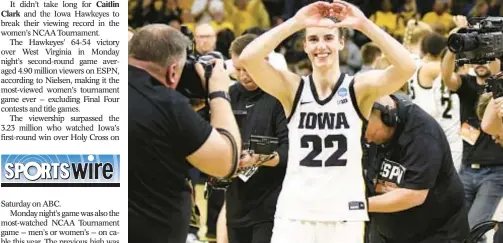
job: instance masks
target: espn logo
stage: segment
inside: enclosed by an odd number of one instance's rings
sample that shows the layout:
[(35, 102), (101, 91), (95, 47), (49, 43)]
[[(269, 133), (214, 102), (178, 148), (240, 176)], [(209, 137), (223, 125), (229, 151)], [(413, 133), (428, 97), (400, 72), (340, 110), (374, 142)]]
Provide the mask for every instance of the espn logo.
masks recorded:
[(380, 179), (384, 179), (387, 181), (395, 183), (396, 185), (400, 185), (403, 179), (406, 169), (400, 164), (390, 160), (386, 159), (385, 159), (381, 165), (381, 169), (379, 175), (380, 175)]
[(87, 187), (87, 186), (94, 187), (119, 187), (119, 172), (120, 155), (1, 155), (1, 177), (2, 187), (37, 187), (41, 186), (66, 187), (70, 186)]

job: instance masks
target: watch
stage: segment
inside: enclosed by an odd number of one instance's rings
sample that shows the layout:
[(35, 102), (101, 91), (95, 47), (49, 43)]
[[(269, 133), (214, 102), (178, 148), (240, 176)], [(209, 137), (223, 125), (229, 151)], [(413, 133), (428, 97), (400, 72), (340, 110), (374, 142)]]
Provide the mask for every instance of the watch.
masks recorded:
[(214, 91), (216, 92), (211, 92), (208, 97), (209, 97), (210, 102), (212, 99), (219, 98), (223, 98), (230, 102), (230, 97), (228, 93), (229, 92), (221, 91)]

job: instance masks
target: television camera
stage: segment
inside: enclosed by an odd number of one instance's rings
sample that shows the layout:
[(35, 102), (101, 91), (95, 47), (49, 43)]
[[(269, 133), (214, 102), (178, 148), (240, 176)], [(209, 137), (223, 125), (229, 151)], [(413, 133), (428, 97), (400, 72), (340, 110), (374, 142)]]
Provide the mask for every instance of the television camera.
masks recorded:
[(495, 59), (503, 55), (503, 17), (484, 17), (480, 18), (471, 18), (469, 21), (469, 28), (462, 28), (456, 33), (450, 35), (447, 41), (447, 46), (450, 51), (456, 54), (456, 63), (459, 67), (465, 64), (484, 64)]

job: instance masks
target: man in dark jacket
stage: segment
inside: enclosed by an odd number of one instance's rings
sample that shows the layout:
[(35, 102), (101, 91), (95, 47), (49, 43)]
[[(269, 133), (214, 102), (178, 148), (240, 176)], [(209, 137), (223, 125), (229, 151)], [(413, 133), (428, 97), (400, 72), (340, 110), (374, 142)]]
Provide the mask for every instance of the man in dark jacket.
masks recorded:
[(236, 115), (240, 131), (243, 137), (244, 149), (246, 149), (247, 143), (252, 135), (272, 137), (278, 139), (278, 147), (270, 154), (251, 153), (245, 150), (242, 155), (240, 167), (248, 169), (238, 175), (228, 187), (226, 195), (226, 220), (229, 243), (241, 243), (270, 242), (273, 226), (276, 204), (286, 170), (286, 166), (288, 154), (288, 137), (287, 120), (280, 102), (275, 98), (258, 88), (258, 87), (240, 64), (238, 58), (242, 51), (257, 35), (246, 34), (233, 41), (230, 48), (230, 52), (239, 82), (230, 88), (231, 105)]

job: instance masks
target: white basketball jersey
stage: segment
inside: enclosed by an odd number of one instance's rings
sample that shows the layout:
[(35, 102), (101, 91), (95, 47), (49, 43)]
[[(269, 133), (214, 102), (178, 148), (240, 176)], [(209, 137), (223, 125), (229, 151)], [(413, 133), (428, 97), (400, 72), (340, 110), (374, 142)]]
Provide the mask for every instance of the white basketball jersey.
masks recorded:
[(454, 164), (458, 167), (461, 163), (462, 158), (463, 144), (462, 140), (459, 134), (460, 128), (460, 103), (459, 96), (455, 93), (451, 92), (448, 88), (443, 85), (440, 76), (434, 80), (432, 89), (434, 94), (435, 100), (436, 112), (432, 115), (439, 123), (443, 129), (449, 142)]
[(353, 77), (342, 74), (330, 96), (321, 102), (318, 98), (311, 76), (302, 77), (302, 82), (296, 95), (294, 107), (289, 122), (289, 153), (287, 169), (276, 210), (276, 217), (299, 220), (322, 221), (368, 221), (366, 197), (362, 166), (362, 148), (361, 139), (363, 122), (358, 109), (352, 85)]
[(432, 89), (421, 86), (419, 82), (419, 70), (421, 69), (422, 63), (418, 56), (413, 55), (413, 59), (415, 60), (416, 66), (416, 70), (413, 76), (409, 79), (408, 84), (408, 93), (413, 102), (424, 110), (431, 115), (436, 109)]

